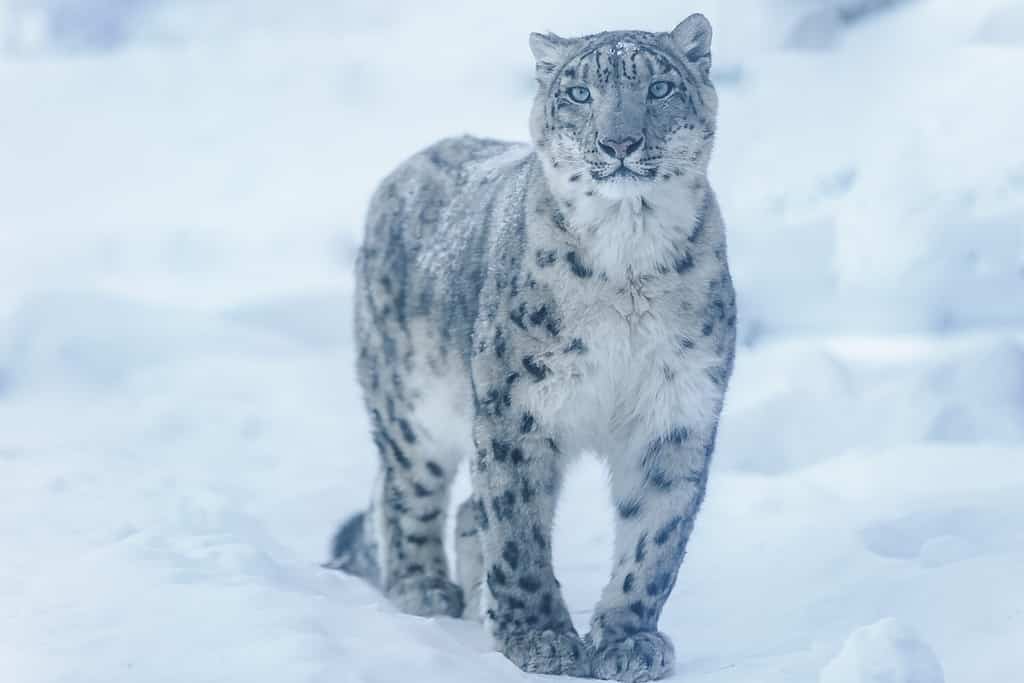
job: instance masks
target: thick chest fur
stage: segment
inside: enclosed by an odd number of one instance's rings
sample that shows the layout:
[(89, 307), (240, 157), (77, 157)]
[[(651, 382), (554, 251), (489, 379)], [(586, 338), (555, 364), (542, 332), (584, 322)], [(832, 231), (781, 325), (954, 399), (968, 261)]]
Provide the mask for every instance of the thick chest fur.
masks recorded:
[(524, 385), (525, 400), (575, 447), (594, 450), (627, 449), (675, 426), (688, 416), (716, 410), (721, 391), (714, 375), (726, 360), (712, 330), (708, 330), (705, 320), (713, 293), (708, 286), (713, 263), (682, 276), (675, 273), (617, 283), (599, 279), (580, 281), (565, 278), (548, 283), (554, 310), (558, 311), (561, 329), (557, 339), (534, 338), (535, 354), (548, 369), (544, 380)]

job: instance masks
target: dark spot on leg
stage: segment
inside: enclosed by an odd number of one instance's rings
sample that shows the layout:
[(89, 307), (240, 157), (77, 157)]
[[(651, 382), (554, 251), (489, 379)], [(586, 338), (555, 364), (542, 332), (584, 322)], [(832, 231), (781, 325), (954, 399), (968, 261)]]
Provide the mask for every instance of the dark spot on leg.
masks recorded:
[(726, 382), (728, 372), (726, 367), (720, 365), (718, 366), (712, 366), (705, 371), (707, 375), (716, 386), (724, 386)]
[(682, 517), (677, 516), (671, 520), (658, 531), (654, 539), (655, 543), (660, 546), (665, 544), (678, 527), (682, 521)]
[(511, 447), (509, 444), (494, 439), (492, 442), (492, 451), (494, 455), (494, 459), (499, 462), (504, 462), (509, 458)]
[(671, 573), (667, 572), (660, 572), (646, 585), (646, 592), (649, 596), (654, 597), (660, 596), (670, 590), (673, 582)]
[(522, 364), (528, 373), (538, 382), (544, 379), (550, 369), (545, 364), (535, 359), (535, 357), (529, 355), (523, 357)]
[(553, 250), (536, 250), (536, 263), (539, 268), (545, 268), (554, 264), (557, 260), (557, 252)]
[(556, 207), (552, 214), (552, 220), (554, 224), (557, 229), (563, 232), (568, 232), (568, 230), (564, 215)]
[(586, 351), (586, 347), (582, 339), (578, 338), (573, 338), (568, 346), (564, 348), (565, 353), (578, 353), (582, 354)]
[(512, 570), (516, 570), (518, 567), (520, 555), (518, 545), (511, 541), (506, 542), (502, 552), (502, 557)]
[(383, 455), (390, 454), (395, 461), (404, 469), (412, 469), (412, 463), (404, 454), (395, 441), (385, 432), (381, 429), (377, 429), (374, 434), (374, 441)]
[(537, 577), (528, 575), (524, 575), (518, 579), (518, 586), (523, 590), (529, 593), (535, 593), (541, 588), (541, 582)]
[(524, 503), (529, 503), (535, 495), (535, 490), (530, 484), (528, 480), (524, 478), (521, 483), (521, 497)]
[(528, 412), (524, 412), (520, 424), (520, 432), (524, 434), (532, 432), (535, 427), (535, 418)]
[(505, 573), (499, 565), (493, 565), (490, 572), (493, 577), (495, 583), (499, 585), (506, 585), (507, 581), (507, 577)]
[(444, 477), (444, 470), (440, 465), (433, 461), (427, 461), (426, 466), (427, 470), (435, 477)]
[(416, 439), (416, 436), (409, 423), (404, 419), (400, 418), (396, 421), (404, 438), (407, 443), (415, 443)]
[(647, 474), (646, 481), (659, 490), (664, 491), (670, 490), (674, 487), (675, 483), (664, 471), (653, 467)]
[(485, 507), (482, 501), (478, 499), (474, 499), (474, 506), (476, 513), (477, 523), (481, 530), (487, 530), (489, 527), (489, 518)]
[(629, 519), (636, 516), (641, 511), (641, 505), (639, 501), (635, 499), (631, 499), (631, 500), (620, 502), (617, 507), (619, 515), (623, 519)]
[(419, 516), (418, 520), (422, 522), (430, 522), (436, 520), (440, 516), (442, 511), (439, 509), (435, 509)]
[(529, 315), (529, 320), (531, 324), (535, 326), (540, 325), (546, 321), (549, 315), (549, 310), (546, 304), (543, 304)]
[(572, 273), (578, 277), (585, 279), (590, 277), (593, 275), (593, 271), (582, 263), (575, 251), (571, 251), (566, 254), (566, 260), (570, 266)]
[(642, 562), (646, 556), (646, 547), (647, 533), (642, 533), (637, 543), (634, 556), (637, 563)]
[(673, 266), (677, 274), (682, 274), (690, 270), (694, 267), (694, 260), (691, 254), (687, 250), (681, 255), (676, 257)]
[(535, 543), (539, 547), (543, 549), (546, 547), (547, 543), (546, 539), (539, 525), (534, 524), (532, 528), (532, 536)]
[(632, 573), (628, 573), (624, 579), (622, 589), (624, 593), (628, 593), (632, 591), (634, 582), (634, 576)]
[(705, 214), (707, 210), (707, 199), (705, 199), (705, 204), (697, 216), (696, 221), (690, 236), (687, 239), (692, 243), (697, 242), (704, 230), (705, 224)]
[(499, 326), (496, 329), (494, 337), (494, 349), (495, 353), (498, 358), (503, 358), (506, 350), (506, 342), (504, 336), (503, 328)]
[(528, 328), (525, 321), (526, 313), (526, 306), (524, 302), (510, 311), (509, 316), (512, 321), (519, 327), (524, 330)]

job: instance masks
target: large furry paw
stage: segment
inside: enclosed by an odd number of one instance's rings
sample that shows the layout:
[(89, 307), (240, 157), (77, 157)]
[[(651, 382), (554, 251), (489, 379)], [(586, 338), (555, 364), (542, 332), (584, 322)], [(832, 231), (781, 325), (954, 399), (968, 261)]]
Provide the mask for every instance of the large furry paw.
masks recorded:
[(624, 683), (643, 683), (660, 679), (671, 674), (675, 659), (674, 646), (665, 634), (655, 631), (641, 631), (619, 640), (606, 641), (592, 653), (592, 674), (595, 678), (620, 681)]
[(415, 576), (398, 580), (387, 592), (388, 599), (400, 610), (408, 614), (427, 617), (437, 616), (461, 617), (464, 606), (462, 589), (453, 583), (442, 578), (434, 577)]
[(586, 649), (580, 637), (575, 632), (558, 632), (551, 630), (542, 630), (510, 635), (498, 646), (502, 653), (522, 670), (531, 673), (585, 677), (590, 675)]

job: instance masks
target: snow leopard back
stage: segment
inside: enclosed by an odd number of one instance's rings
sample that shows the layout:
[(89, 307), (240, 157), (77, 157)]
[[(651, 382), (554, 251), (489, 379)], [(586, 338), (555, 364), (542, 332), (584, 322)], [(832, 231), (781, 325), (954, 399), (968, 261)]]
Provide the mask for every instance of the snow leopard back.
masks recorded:
[[(505, 231), (510, 239), (523, 232), (526, 218), (523, 214), (525, 184), (538, 169), (529, 145), (464, 136), (438, 142), (409, 159), (382, 182), (371, 201), (364, 240), (357, 262), (357, 339), (365, 356), (363, 385), (380, 386), (382, 369), (431, 347), (430, 363), (438, 368), (454, 360), (466, 364), (471, 354), (470, 341), (488, 265), (487, 254), (495, 230)], [(400, 355), (399, 349), (413, 343), (416, 332), (425, 339)]]

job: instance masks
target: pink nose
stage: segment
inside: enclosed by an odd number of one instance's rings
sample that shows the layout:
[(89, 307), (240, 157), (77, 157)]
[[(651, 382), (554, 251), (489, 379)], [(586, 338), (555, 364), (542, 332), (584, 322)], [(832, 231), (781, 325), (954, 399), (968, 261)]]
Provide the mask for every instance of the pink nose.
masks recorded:
[(616, 140), (616, 139), (605, 138), (598, 141), (598, 146), (603, 152), (616, 159), (623, 160), (638, 149), (641, 145), (643, 141), (643, 136), (635, 138), (633, 137), (628, 137)]

